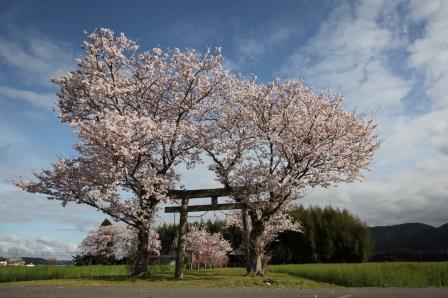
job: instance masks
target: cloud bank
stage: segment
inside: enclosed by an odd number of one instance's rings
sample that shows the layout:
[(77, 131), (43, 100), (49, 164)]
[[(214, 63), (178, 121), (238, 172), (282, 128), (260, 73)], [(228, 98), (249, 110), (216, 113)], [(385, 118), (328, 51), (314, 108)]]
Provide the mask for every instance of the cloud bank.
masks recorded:
[(448, 221), (448, 205), (446, 201), (448, 197), (448, 96), (448, 74), (446, 67), (448, 60), (448, 44), (446, 40), (448, 29), (448, 7), (446, 1), (364, 1), (338, 6), (320, 27), (318, 34), (309, 39), (306, 44), (288, 58), (279, 72), (285, 76), (295, 78), (303, 77), (305, 81), (318, 88), (331, 88), (344, 94), (348, 109), (355, 108), (362, 111), (378, 110), (377, 120), (379, 133), (383, 141), (383, 145), (365, 182), (324, 190), (312, 190), (304, 201), (307, 204), (329, 204), (349, 209), (371, 225), (395, 224), (405, 222), (424, 222), (438, 226)]
[(63, 243), (46, 236), (42, 236), (35, 239), (25, 239), (13, 234), (10, 234), (5, 236), (0, 236), (0, 256), (4, 257), (17, 256), (21, 256), (23, 257), (28, 256), (46, 258), (70, 259), (75, 252), (78, 245)]

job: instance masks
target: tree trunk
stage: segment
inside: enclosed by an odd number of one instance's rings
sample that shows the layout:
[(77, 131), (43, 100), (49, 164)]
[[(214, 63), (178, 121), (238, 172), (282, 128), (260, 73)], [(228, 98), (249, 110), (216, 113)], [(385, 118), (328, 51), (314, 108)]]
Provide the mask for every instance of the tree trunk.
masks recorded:
[(148, 272), (148, 259), (149, 255), (148, 248), (148, 242), (149, 232), (144, 229), (139, 229), (138, 231), (137, 250), (135, 258), (133, 264), (133, 270), (132, 274), (135, 276), (143, 276), (147, 274)]
[(264, 268), (262, 258), (263, 258), (262, 254), (255, 252), (251, 252), (250, 259), (250, 265), (249, 272), (248, 274), (252, 276), (264, 276), (265, 269)]
[(249, 270), (248, 274), (252, 276), (264, 276), (265, 270), (265, 265), (263, 262), (263, 256), (264, 250), (262, 237), (264, 232), (264, 225), (262, 221), (252, 219), (252, 228), (250, 232), (249, 245)]

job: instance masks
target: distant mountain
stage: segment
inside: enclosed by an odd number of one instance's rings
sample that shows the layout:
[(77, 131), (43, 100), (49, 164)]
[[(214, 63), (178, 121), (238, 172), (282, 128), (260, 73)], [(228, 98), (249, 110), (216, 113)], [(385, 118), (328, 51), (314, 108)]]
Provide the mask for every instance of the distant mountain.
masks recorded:
[(72, 265), (74, 264), (73, 260), (58, 260), (57, 263), (57, 265)]
[(23, 261), (27, 264), (41, 265), (46, 263), (47, 261), (46, 259), (34, 257), (22, 257)]
[(448, 259), (448, 223), (443, 225), (438, 228), (429, 225), (418, 223), (407, 223), (398, 225), (386, 226), (381, 226), (371, 227), (370, 230), (374, 243), (373, 260), (376, 255), (381, 261), (383, 257), (393, 256), (393, 259)]

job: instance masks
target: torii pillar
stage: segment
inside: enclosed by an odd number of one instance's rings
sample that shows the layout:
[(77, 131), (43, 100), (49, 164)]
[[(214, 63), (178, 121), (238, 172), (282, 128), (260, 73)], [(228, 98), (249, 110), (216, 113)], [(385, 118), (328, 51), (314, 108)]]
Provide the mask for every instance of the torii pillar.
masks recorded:
[(175, 278), (179, 279), (183, 279), (183, 272), (185, 252), (185, 246), (186, 232), (188, 212), (188, 206), (189, 198), (187, 197), (183, 197), (181, 203), (179, 225), (178, 240), (176, 252), (175, 274)]

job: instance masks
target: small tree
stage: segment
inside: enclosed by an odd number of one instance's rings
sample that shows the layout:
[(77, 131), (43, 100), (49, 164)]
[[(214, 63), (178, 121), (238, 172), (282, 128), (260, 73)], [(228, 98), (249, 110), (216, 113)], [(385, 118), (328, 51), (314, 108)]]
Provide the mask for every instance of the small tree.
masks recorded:
[[(90, 231), (86, 237), (80, 244), (78, 248), (78, 254), (77, 259), (89, 259), (92, 263), (103, 264), (112, 264), (121, 259), (132, 260), (135, 258), (137, 250), (137, 244), (136, 233), (131, 228), (120, 225), (102, 225), (97, 229)], [(148, 237), (148, 255), (158, 255), (161, 247), (157, 232), (154, 230), (150, 230)]]
[(204, 267), (204, 268), (211, 267), (221, 267), (226, 265), (228, 261), (227, 253), (231, 251), (232, 249), (230, 242), (224, 239), (220, 233), (214, 233), (212, 234), (207, 231), (205, 227), (194, 225), (190, 226), (190, 227), (186, 237), (185, 249), (186, 255), (190, 269)]
[(208, 124), (203, 139), (203, 146), (213, 162), (210, 168), (216, 173), (219, 181), (231, 192), (232, 196), (247, 211), (251, 221), (251, 228), (249, 232), (249, 248), (250, 258), (249, 275), (263, 275), (263, 237), (269, 220), (277, 214), (291, 201), (301, 198), (306, 188), (319, 186), (328, 187), (343, 182), (351, 182), (362, 178), (362, 170), (367, 168), (379, 145), (374, 130), (375, 126), (372, 121), (367, 121), (357, 113), (348, 113), (343, 110), (341, 96), (323, 92), (315, 94), (301, 82), (290, 81), (284, 82), (274, 81), (264, 85), (241, 80), (236, 89), (223, 100), (211, 117), (212, 124)]

